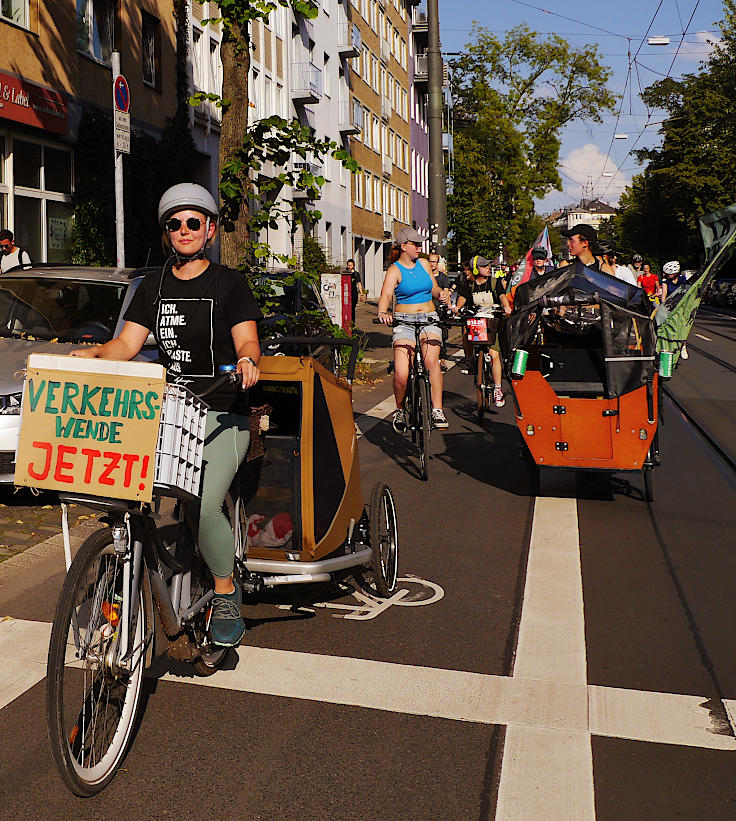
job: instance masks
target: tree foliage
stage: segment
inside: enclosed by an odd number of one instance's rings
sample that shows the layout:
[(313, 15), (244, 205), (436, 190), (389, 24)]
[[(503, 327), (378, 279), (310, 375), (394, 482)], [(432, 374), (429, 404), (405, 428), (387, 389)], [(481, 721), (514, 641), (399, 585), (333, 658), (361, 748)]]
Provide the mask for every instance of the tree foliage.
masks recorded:
[[(492, 211), (496, 216), (484, 233), (494, 235), (490, 250), (502, 245), (510, 256), (518, 256), (528, 249), (525, 245), (535, 225), (533, 200), (562, 185), (557, 169), (562, 129), (575, 120), (601, 121), (601, 112), (613, 109), (616, 99), (606, 86), (611, 72), (600, 63), (597, 46), (590, 44), (577, 49), (558, 35), (543, 37), (523, 24), (511, 29), (502, 40), (486, 28), (476, 25), (464, 53), (452, 62), (456, 132), (455, 167), (467, 175), (471, 169), (483, 166), (482, 180), (493, 180), (493, 185), (483, 187), (476, 198), (479, 214), (472, 215), (472, 222), (477, 223)], [(450, 224), (464, 254), (477, 250), (477, 245), (469, 247), (462, 243), (475, 235), (463, 221), (471, 218), (473, 190), (458, 186), (456, 175), (454, 192), (450, 199)]]
[(661, 142), (658, 146), (636, 152), (639, 160), (647, 163), (645, 170), (636, 176), (621, 197), (619, 211), (612, 226), (623, 253), (638, 251), (655, 263), (677, 258), (688, 266), (698, 265), (702, 249), (698, 220), (698, 216), (733, 203), (736, 199), (736, 6), (732, 0), (724, 0), (725, 17), (720, 25), (723, 40), (697, 73), (685, 75), (679, 80), (667, 78), (654, 83), (643, 92), (642, 98), (650, 108), (665, 112), (665, 118), (660, 128)]

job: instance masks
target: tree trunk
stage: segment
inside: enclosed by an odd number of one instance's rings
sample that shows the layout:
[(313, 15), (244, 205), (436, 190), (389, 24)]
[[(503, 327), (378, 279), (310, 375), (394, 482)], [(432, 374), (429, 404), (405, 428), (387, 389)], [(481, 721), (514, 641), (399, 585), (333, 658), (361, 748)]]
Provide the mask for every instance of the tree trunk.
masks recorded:
[[(250, 39), (249, 32), (234, 26), (231, 32), (223, 41), (221, 47), (221, 57), (223, 72), (222, 99), (230, 101), (230, 105), (223, 111), (219, 147), (219, 167), (235, 156), (241, 148), (248, 123), (249, 101), (248, 92), (250, 61)], [(234, 268), (242, 261), (249, 236), (247, 221), (249, 216), (248, 195), (243, 198), (238, 217), (232, 225), (225, 226), (220, 235), (221, 263)], [(246, 170), (242, 180), (246, 193), (251, 188)]]

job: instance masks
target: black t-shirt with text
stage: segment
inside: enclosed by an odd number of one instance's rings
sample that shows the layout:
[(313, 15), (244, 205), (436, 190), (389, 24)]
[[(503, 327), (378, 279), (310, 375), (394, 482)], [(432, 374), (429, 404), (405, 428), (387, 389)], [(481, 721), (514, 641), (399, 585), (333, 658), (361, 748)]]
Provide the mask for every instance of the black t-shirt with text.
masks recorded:
[(472, 293), (493, 293), (498, 303), (500, 294), (506, 294), (502, 285), (501, 278), (488, 277), (482, 284), (477, 280), (474, 282), (465, 281), (458, 286), (458, 297), (463, 296), (466, 300), (466, 304), (473, 306)]
[[(147, 275), (135, 293), (124, 317), (153, 331), (159, 351), (160, 361), (167, 367), (167, 381), (185, 386), (196, 394), (206, 390), (219, 375), (218, 366), (234, 363), (237, 358), (230, 329), (241, 322), (260, 319), (262, 315), (243, 273), (211, 262), (203, 273), (193, 279), (178, 279), (170, 269), (163, 275), (158, 271)], [(227, 385), (204, 398), (210, 407), (217, 411), (248, 412), (243, 396)]]

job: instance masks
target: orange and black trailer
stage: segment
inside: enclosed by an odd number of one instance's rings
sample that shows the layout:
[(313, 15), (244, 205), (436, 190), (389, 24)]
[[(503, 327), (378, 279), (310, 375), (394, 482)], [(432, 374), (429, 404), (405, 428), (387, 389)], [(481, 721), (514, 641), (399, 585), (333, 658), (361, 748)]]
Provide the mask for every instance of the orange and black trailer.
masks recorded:
[(521, 285), (516, 292), (515, 309), (502, 333), (506, 372), (511, 385), (519, 431), (536, 466), (548, 468), (609, 471), (643, 471), (646, 498), (652, 495), (651, 469), (659, 462), (657, 435), (660, 399), (659, 393), (657, 337), (652, 305), (643, 290), (577, 262)]

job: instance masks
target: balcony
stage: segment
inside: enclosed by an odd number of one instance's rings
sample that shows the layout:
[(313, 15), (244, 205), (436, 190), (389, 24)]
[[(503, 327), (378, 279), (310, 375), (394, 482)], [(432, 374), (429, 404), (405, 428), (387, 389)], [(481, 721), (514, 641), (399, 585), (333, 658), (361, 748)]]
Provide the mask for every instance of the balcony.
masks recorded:
[[(300, 160), (293, 163), (293, 168), (295, 172), (310, 172), (315, 178), (323, 176), (324, 168), (322, 164), (309, 161)], [(294, 199), (311, 199), (307, 191), (294, 187), (292, 190), (292, 195)]]
[(358, 26), (352, 23), (344, 23), (339, 26), (338, 39), (338, 53), (341, 58), (350, 58), (357, 57), (361, 54), (362, 41), (362, 37)]
[(415, 55), (414, 80), (415, 85), (428, 85), (429, 67), (429, 59), (427, 54), (419, 54)]
[(388, 122), (390, 120), (392, 108), (390, 99), (387, 95), (383, 94), (381, 97), (381, 117), (384, 121)]
[(426, 6), (420, 6), (414, 9), (414, 15), (412, 23), (412, 33), (417, 37), (428, 37), (428, 19)]
[(391, 176), (393, 169), (393, 162), (391, 158), (386, 155), (382, 155), (382, 172), (383, 176), (388, 178)]
[(390, 59), (391, 54), (391, 50), (389, 42), (385, 37), (381, 36), (380, 39), (380, 58), (383, 63), (388, 63)]
[(300, 107), (301, 111), (298, 111), (298, 118), (301, 125), (316, 130), (316, 112), (314, 108), (305, 105)]
[(443, 132), (442, 137), (442, 144), (443, 150), (451, 154), (455, 153), (454, 152), (454, 143), (453, 134), (447, 132)]
[(384, 235), (389, 237), (393, 235), (394, 218), (390, 214), (384, 213), (383, 216), (383, 225)]
[(389, 0), (378, 0), (378, 5), (381, 9), (385, 10), (387, 6), (387, 1)]
[(321, 99), (323, 91), (322, 78), (322, 71), (315, 64), (308, 63), (294, 63), (291, 67), (291, 95), (294, 102), (305, 104), (318, 102)]
[(363, 128), (363, 107), (357, 106), (352, 101), (341, 101), (339, 111), (339, 131), (344, 134), (358, 134), (362, 132)]

